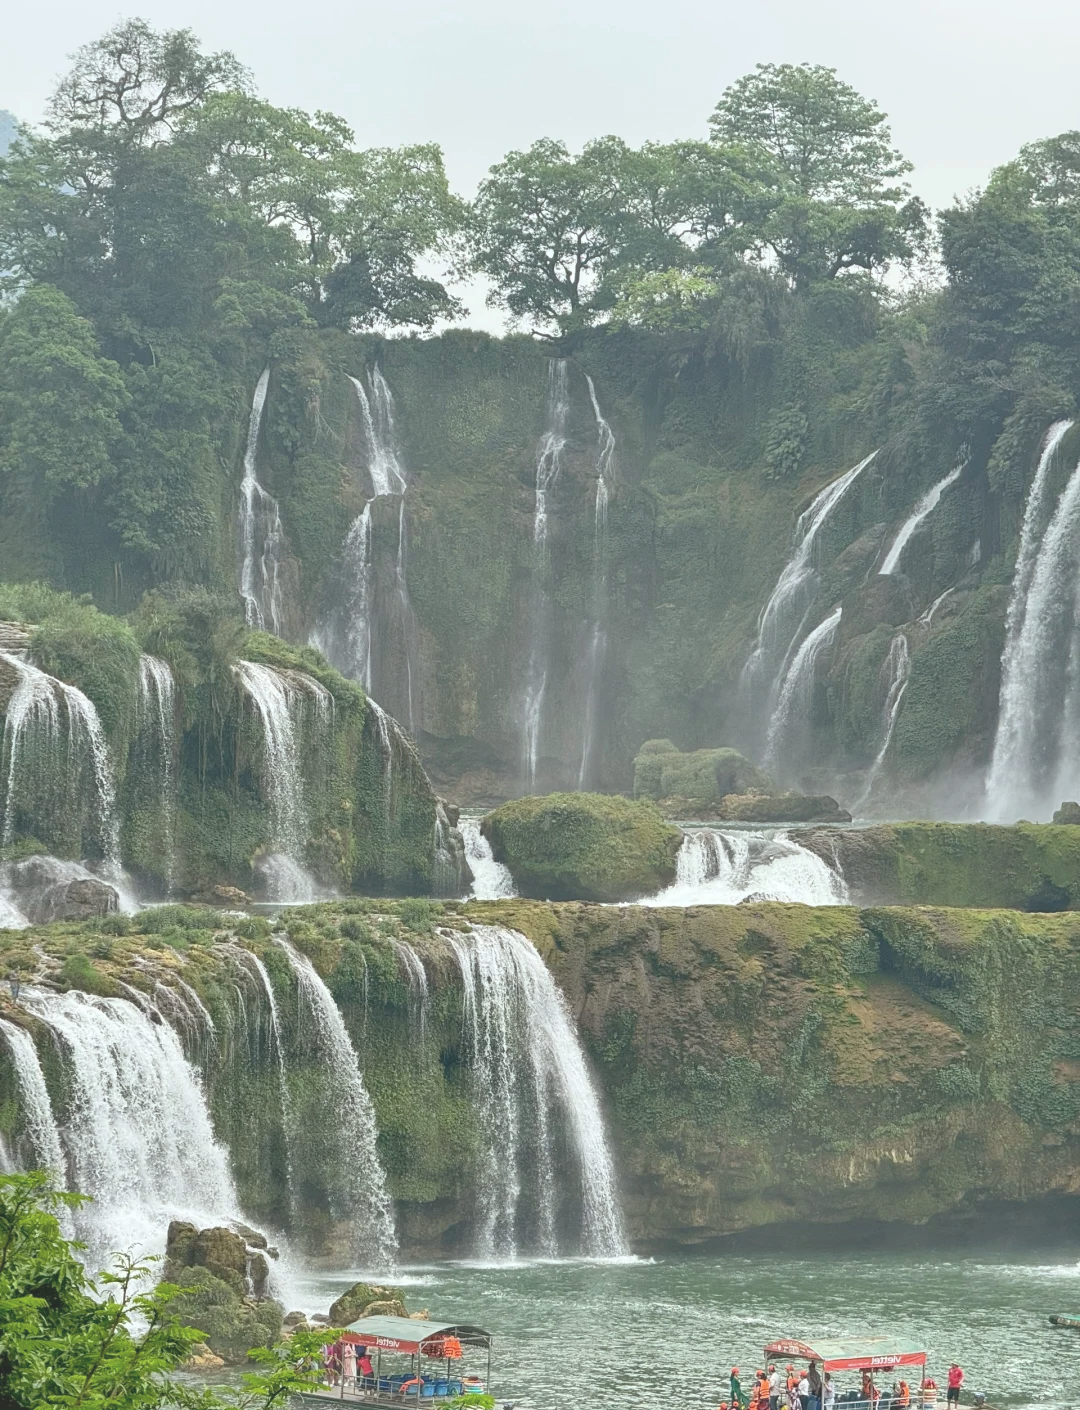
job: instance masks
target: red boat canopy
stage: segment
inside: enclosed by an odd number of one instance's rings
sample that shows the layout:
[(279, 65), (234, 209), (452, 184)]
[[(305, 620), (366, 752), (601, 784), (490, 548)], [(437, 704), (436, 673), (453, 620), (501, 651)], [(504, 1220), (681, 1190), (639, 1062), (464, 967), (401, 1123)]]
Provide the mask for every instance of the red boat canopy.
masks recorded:
[(491, 1340), (490, 1334), (472, 1325), (438, 1323), (419, 1319), (384, 1316), (374, 1316), (357, 1320), (348, 1326), (342, 1339), (377, 1349), (415, 1354), (423, 1350), (427, 1353), (447, 1336), (455, 1336), (464, 1346), (489, 1347)]
[(812, 1345), (793, 1339), (779, 1339), (766, 1346), (764, 1352), (766, 1359), (775, 1360), (783, 1358), (816, 1361), (822, 1371), (862, 1370), (889, 1369), (902, 1366), (925, 1366), (928, 1354), (914, 1342), (894, 1337), (867, 1337), (854, 1339), (818, 1340)]

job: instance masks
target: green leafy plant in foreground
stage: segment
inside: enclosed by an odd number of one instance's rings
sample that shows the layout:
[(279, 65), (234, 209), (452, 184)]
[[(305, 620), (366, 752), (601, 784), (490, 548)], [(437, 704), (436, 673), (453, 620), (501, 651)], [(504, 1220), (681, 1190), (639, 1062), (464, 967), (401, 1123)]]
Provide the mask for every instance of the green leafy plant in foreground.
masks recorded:
[(0, 1177), (0, 1410), (35, 1410), (44, 1405), (82, 1410), (271, 1410), (320, 1380), (322, 1346), (338, 1334), (332, 1331), (297, 1332), (291, 1341), (252, 1353), (263, 1369), (244, 1375), (242, 1390), (211, 1391), (182, 1384), (169, 1375), (183, 1365), (202, 1336), (198, 1330), (182, 1327), (166, 1306), (179, 1290), (165, 1283), (149, 1293), (140, 1291), (151, 1269), (130, 1257), (118, 1257), (116, 1268), (91, 1282), (75, 1252), (82, 1246), (64, 1237), (57, 1215), (84, 1202), (82, 1196), (55, 1192), (46, 1173)]

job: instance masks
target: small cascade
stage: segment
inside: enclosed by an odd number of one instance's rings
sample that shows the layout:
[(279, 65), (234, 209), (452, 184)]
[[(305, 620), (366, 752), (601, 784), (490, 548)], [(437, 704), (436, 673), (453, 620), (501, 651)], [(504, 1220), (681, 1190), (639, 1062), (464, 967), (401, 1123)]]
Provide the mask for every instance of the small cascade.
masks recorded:
[(587, 688), (582, 749), (577, 784), (579, 790), (587, 789), (590, 781), (597, 729), (598, 695), (607, 647), (607, 526), (610, 486), (614, 471), (615, 436), (601, 412), (592, 377), (585, 375), (598, 434), (594, 512), (593, 553), (593, 623), (590, 631), (586, 660)]
[(24, 1162), (24, 1168), (48, 1170), (53, 1174), (59, 1188), (67, 1188), (67, 1165), (40, 1061), (33, 1038), (24, 1028), (0, 1018), (0, 1030), (11, 1056), (18, 1083), (24, 1125), (30, 1148), (30, 1159)]
[[(416, 624), (407, 583), (406, 475), (398, 453), (392, 394), (378, 365), (363, 379), (349, 376), (359, 409), (372, 495), (350, 527), (344, 547), (341, 576), (337, 594), (317, 632), (315, 641), (339, 670), (362, 683), (366, 691), (394, 701), (413, 731), (415, 727), (414, 666), (416, 651)], [(387, 643), (376, 640), (377, 610), (373, 561), (372, 518), (374, 501), (399, 495), (397, 544), (394, 567), (394, 607), (400, 638)], [(403, 683), (395, 677), (399, 664), (405, 673)]]
[(868, 773), (863, 792), (855, 805), (855, 809), (861, 809), (871, 796), (878, 775), (884, 762), (894, 731), (902, 700), (908, 684), (911, 666), (909, 645), (906, 633), (900, 632), (892, 640), (882, 671), (887, 674), (888, 684), (883, 711), (883, 736), (881, 745)]
[(702, 827), (686, 829), (676, 860), (676, 881), (669, 887), (640, 903), (649, 906), (733, 905), (750, 899), (801, 903), (814, 906), (842, 905), (848, 902), (848, 890), (843, 878), (817, 855), (783, 832), (732, 830)]
[(305, 797), (302, 749), (305, 730), (311, 729), (319, 741), (329, 740), (333, 716), (333, 698), (324, 686), (303, 672), (284, 671), (249, 661), (239, 661), (234, 668), (260, 726), (262, 750), (260, 773), (263, 793), (269, 809), (272, 853), (259, 862), (270, 901), (301, 903), (318, 899), (318, 886), (304, 866), (309, 821)]
[(507, 867), (494, 859), (490, 843), (481, 831), (479, 818), (461, 816), (459, 827), (464, 842), (466, 859), (471, 870), (473, 879), (470, 895), (473, 900), (494, 900), (512, 897), (517, 894), (511, 873)]
[(73, 990), (63, 994), (24, 988), (20, 1002), (50, 1029), (64, 1060), (66, 1101), (57, 1116), (63, 1142), (69, 1154), (72, 1187), (94, 1200), (74, 1213), (75, 1228), (90, 1248), (90, 1264), (102, 1266), (116, 1249), (137, 1246), (143, 1252), (162, 1252), (169, 1220), (183, 1217), (203, 1227), (242, 1217), (226, 1151), (215, 1140), (200, 1078), (184, 1056), (178, 1036), (166, 1022), (153, 1022), (151, 1005), (89, 995)]
[(819, 655), (832, 645), (841, 619), (842, 609), (838, 604), (831, 614), (809, 633), (793, 657), (780, 685), (777, 702), (769, 722), (765, 755), (765, 768), (782, 774), (791, 771), (789, 765), (800, 735), (808, 729)]
[(270, 371), (267, 365), (257, 381), (253, 397), (243, 464), (240, 498), (240, 534), (241, 564), (239, 589), (244, 605), (247, 626), (281, 635), (283, 622), (283, 600), (281, 580), (281, 563), (284, 547), (284, 534), (277, 501), (260, 485), (257, 474), (257, 449), (266, 400)]
[(174, 675), (166, 662), (146, 653), (140, 655), (139, 694), (137, 699), (135, 751), (140, 767), (152, 781), (151, 799), (154, 813), (160, 824), (167, 894), (171, 894), (174, 882), (176, 857), (175, 842), (176, 791), (178, 756)]
[(1080, 527), (1080, 467), (1068, 481), (1047, 524), (1050, 473), (1060, 445), (1075, 423), (1064, 419), (1048, 428), (1026, 503), (1006, 623), (997, 729), (986, 789), (990, 814), (996, 821), (1010, 821), (1021, 815), (1047, 819), (1075, 774), (1070, 750), (1075, 734), (1064, 729), (1075, 642), (1073, 630), (1078, 589), (1074, 544)]
[(394, 947), (410, 993), (410, 1017), (413, 1040), (418, 1054), (422, 1055), (426, 1032), (429, 987), (427, 975), (423, 960), (412, 945), (404, 941), (394, 941)]
[(815, 548), (820, 532), (832, 513), (862, 472), (878, 454), (876, 450), (824, 487), (797, 520), (791, 554), (760, 616), (755, 644), (741, 675), (739, 688), (750, 706), (758, 709), (762, 697), (771, 695), (801, 632), (818, 586), (819, 578), (815, 563)]
[(523, 772), (526, 792), (535, 790), (551, 645), (551, 606), (547, 583), (549, 568), (548, 529), (548, 495), (561, 474), (570, 406), (569, 397), (568, 366), (564, 358), (549, 361), (545, 427), (536, 461), (533, 529), (534, 563), (529, 626), (529, 656), (523, 702)]
[(12, 894), (10, 882), (9, 868), (4, 864), (0, 864), (0, 931), (27, 928), (31, 922), (19, 906), (16, 898)]
[(433, 853), (433, 894), (446, 897), (460, 897), (468, 891), (471, 879), (460, 830), (451, 823), (443, 800), (437, 797)]
[(309, 960), (286, 941), (280, 940), (296, 979), (301, 1020), (326, 1079), (324, 1132), (332, 1158), (331, 1214), (337, 1219), (350, 1221), (355, 1253), (375, 1267), (392, 1268), (397, 1250), (391, 1200), (386, 1187), (386, 1178), (377, 1153), (375, 1112), (361, 1074), (358, 1060), (340, 1012), (329, 990)]
[(879, 575), (890, 576), (896, 572), (902, 554), (912, 536), (937, 506), (943, 493), (960, 477), (968, 461), (968, 454), (965, 450), (958, 459), (953, 470), (933, 486), (919, 499), (910, 515), (900, 528), (879, 570)]
[(565, 1251), (566, 1227), (576, 1227), (576, 1251), (595, 1257), (618, 1256), (626, 1252), (614, 1170), (599, 1104), (578, 1036), (564, 999), (534, 946), (519, 932), (492, 926), (474, 926), (470, 933), (443, 932), (457, 957), (463, 981), (465, 1027), (472, 1040), (472, 1079), (484, 1147), (478, 1186), (477, 1255), (483, 1258), (515, 1258), (521, 1251), (553, 1256)]
[[(79, 690), (46, 674), (19, 657), (0, 651), (0, 661), (15, 672), (16, 684), (7, 704), (0, 755), (0, 777), (3, 783), (3, 807), (0, 845), (10, 845), (17, 836), (35, 836), (63, 850), (80, 850), (85, 834), (95, 838), (108, 872), (119, 875), (119, 839), (112, 768), (104, 732), (94, 704)], [(66, 834), (57, 832), (71, 822), (79, 829)]]

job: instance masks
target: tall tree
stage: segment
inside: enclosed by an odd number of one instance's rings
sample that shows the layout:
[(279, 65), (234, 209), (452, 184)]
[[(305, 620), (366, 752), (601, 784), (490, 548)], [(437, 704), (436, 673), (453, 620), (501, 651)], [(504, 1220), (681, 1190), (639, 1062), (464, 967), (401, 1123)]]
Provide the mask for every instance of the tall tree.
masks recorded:
[(761, 187), (775, 194), (760, 218), (758, 241), (797, 287), (836, 276), (847, 269), (880, 270), (895, 262), (910, 262), (920, 250), (926, 229), (926, 211), (903, 180), (912, 167), (893, 147), (885, 113), (837, 77), (835, 70), (823, 66), (761, 64), (726, 90), (709, 121), (714, 143), (739, 152), (752, 168)]

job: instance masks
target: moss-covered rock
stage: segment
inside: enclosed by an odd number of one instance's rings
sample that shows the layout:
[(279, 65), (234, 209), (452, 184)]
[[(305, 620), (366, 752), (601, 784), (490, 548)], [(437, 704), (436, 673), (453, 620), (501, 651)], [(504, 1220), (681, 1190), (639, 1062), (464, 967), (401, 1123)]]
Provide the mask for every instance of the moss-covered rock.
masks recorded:
[(248, 1249), (243, 1235), (224, 1226), (200, 1230), (193, 1224), (174, 1220), (168, 1229), (163, 1281), (181, 1290), (170, 1300), (169, 1308), (183, 1324), (205, 1332), (208, 1348), (227, 1363), (242, 1364), (251, 1348), (272, 1345), (281, 1335), (283, 1309), (277, 1302), (264, 1296), (268, 1268), (262, 1251)]
[(521, 894), (553, 900), (567, 899), (618, 902), (654, 893), (674, 880), (676, 854), (682, 839), (679, 830), (667, 823), (654, 803), (615, 796), (578, 793), (522, 798), (506, 804), (484, 817), (481, 826), (496, 859), (508, 867)]
[(329, 1309), (330, 1325), (337, 1327), (344, 1327), (365, 1316), (392, 1316), (405, 1317), (409, 1316), (401, 1289), (373, 1285), (363, 1282), (357, 1282), (338, 1298)]
[(715, 806), (727, 795), (770, 794), (776, 792), (769, 776), (736, 750), (729, 748), (703, 749), (682, 753), (668, 740), (649, 740), (643, 745), (634, 761), (634, 796), (666, 801), (665, 811), (672, 815), (674, 800), (687, 803), (692, 807)]
[(738, 794), (727, 795), (720, 800), (713, 815), (719, 820), (766, 824), (806, 822), (851, 822), (851, 815), (841, 808), (835, 799), (826, 795), (811, 795), (790, 792), (776, 795)]
[(800, 839), (829, 862), (838, 864), (855, 900), (871, 904), (912, 904), (1010, 908), (1047, 912), (1080, 908), (1080, 831), (1066, 825), (1020, 823), (1012, 826), (923, 822), (909, 822), (846, 830), (825, 829), (804, 834)]

